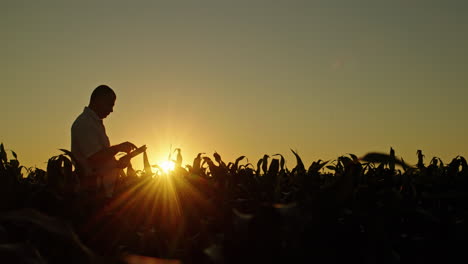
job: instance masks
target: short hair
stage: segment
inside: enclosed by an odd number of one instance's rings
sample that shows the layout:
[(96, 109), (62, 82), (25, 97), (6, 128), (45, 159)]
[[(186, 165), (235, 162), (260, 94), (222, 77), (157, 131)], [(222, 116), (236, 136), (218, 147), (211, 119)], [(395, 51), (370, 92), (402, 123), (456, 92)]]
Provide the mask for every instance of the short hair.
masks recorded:
[(109, 86), (105, 85), (100, 85), (94, 89), (91, 95), (90, 101), (93, 102), (97, 100), (99, 98), (111, 95), (111, 96), (116, 97), (116, 95), (115, 93)]

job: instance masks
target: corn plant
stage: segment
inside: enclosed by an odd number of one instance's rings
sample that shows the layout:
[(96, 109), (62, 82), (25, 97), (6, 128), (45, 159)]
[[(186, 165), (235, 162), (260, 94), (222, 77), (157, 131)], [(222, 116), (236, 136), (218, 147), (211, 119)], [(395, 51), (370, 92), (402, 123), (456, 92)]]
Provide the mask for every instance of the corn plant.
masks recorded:
[[(306, 166), (297, 151), (291, 149), (297, 163), (289, 170), (282, 154), (264, 154), (253, 164), (243, 155), (231, 162), (225, 161), (220, 153), (215, 152), (211, 155), (201, 152), (194, 158), (192, 163), (184, 166), (181, 149), (171, 150), (167, 158), (175, 163), (175, 170), (166, 174), (156, 165), (150, 165), (147, 153), (143, 153), (143, 170), (135, 170), (131, 164), (120, 174), (113, 197), (106, 208), (107, 214), (98, 219), (95, 240), (91, 245), (97, 249), (106, 244), (106, 253), (119, 254), (123, 251), (151, 256), (204, 262), (208, 262), (204, 250), (222, 247), (221, 254), (227, 263), (241, 262), (246, 259), (292, 261), (307, 257), (318, 262), (326, 262), (331, 255), (333, 260), (362, 262), (383, 259), (397, 259), (397, 255), (408, 258), (427, 254), (430, 244), (446, 248), (440, 241), (452, 246), (466, 244), (468, 209), (468, 165), (465, 157), (457, 156), (447, 163), (436, 157), (426, 160), (422, 150), (417, 151), (418, 164), (407, 164), (391, 147), (388, 153), (369, 152), (360, 157), (350, 153), (328, 160), (317, 159)], [(72, 197), (81, 197), (74, 158), (67, 150), (49, 159), (47, 171), (26, 168), (20, 165), (16, 153), (12, 152), (13, 157), (10, 161), (2, 144), (0, 150), (0, 174), (3, 210), (34, 205), (38, 210), (67, 219), (74, 219), (64, 204), (74, 209)]]

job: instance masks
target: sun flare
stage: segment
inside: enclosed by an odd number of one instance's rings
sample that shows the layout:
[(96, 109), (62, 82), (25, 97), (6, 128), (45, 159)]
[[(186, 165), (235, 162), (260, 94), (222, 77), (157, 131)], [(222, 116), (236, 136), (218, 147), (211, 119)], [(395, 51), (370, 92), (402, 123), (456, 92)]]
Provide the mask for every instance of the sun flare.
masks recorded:
[(174, 162), (169, 160), (168, 160), (161, 162), (159, 166), (160, 166), (164, 173), (168, 173), (174, 170), (175, 166)]

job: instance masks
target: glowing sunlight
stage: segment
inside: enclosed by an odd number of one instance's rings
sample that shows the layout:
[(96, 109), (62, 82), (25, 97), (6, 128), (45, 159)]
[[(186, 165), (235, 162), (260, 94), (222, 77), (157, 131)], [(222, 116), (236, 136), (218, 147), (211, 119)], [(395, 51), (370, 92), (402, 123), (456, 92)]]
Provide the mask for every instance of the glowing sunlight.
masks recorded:
[(160, 168), (162, 169), (164, 173), (168, 173), (174, 170), (175, 166), (175, 163), (173, 161), (167, 160), (165, 161), (164, 161), (160, 163), (159, 164)]

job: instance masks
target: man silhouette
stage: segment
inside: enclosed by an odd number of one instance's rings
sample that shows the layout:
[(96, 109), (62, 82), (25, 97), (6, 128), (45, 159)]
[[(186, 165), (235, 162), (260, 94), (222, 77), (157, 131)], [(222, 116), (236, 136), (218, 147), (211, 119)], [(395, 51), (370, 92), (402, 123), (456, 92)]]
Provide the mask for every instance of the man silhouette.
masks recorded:
[(89, 104), (84, 110), (76, 119), (71, 128), (71, 151), (76, 160), (80, 178), (80, 186), (83, 191), (91, 192), (95, 192), (100, 188), (104, 189), (104, 195), (109, 198), (112, 197), (113, 187), (121, 170), (129, 165), (129, 158), (123, 158), (116, 160), (115, 155), (120, 152), (124, 152), (128, 153), (137, 148), (135, 145), (129, 142), (125, 142), (115, 145), (111, 145), (102, 120), (112, 113), (116, 98), (115, 92), (108, 85), (100, 85), (92, 92)]

